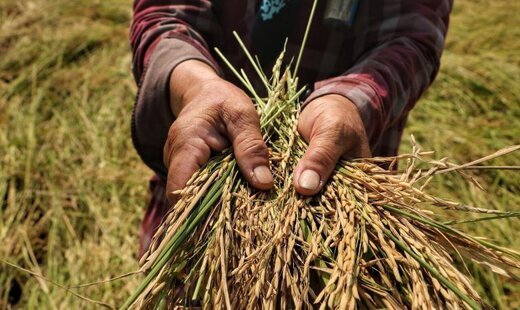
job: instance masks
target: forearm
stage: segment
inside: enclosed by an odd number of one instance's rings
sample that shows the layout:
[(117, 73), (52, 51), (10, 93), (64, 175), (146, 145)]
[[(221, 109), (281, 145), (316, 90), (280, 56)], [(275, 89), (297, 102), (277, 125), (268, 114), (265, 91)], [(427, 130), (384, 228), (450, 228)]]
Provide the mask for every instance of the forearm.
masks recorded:
[(165, 178), (166, 172), (163, 162), (163, 149), (169, 129), (175, 118), (175, 109), (172, 109), (172, 102), (182, 101), (171, 97), (170, 86), (172, 72), (181, 64), (185, 62), (198, 61), (212, 68), (213, 72), (220, 72), (220, 69), (208, 50), (206, 39), (213, 37), (218, 28), (212, 12), (211, 2), (207, 0), (192, 0), (188, 6), (185, 1), (175, 0), (135, 0), (134, 5), (134, 13), (131, 29), (131, 43), (133, 55), (133, 73), (139, 87), (132, 119), (132, 136), (135, 148), (145, 163), (161, 176)]
[(196, 0), (190, 1), (190, 5), (186, 5), (186, 1), (174, 0), (134, 0), (132, 24), (130, 30), (130, 39), (133, 55), (133, 70), (136, 81), (141, 81), (142, 75), (159, 43), (163, 41), (169, 41), (172, 56), (171, 61), (176, 61), (182, 58), (189, 58), (190, 54), (195, 58), (201, 58), (217, 66), (208, 50), (207, 39), (215, 36), (214, 32), (219, 28), (213, 16), (211, 1), (205, 0)]

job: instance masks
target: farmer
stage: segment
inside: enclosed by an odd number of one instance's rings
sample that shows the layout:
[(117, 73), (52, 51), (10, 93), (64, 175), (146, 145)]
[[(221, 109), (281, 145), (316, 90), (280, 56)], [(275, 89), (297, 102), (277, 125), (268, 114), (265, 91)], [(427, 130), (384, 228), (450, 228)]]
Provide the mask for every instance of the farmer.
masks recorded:
[[(141, 229), (140, 253), (147, 248), (154, 231), (173, 200), (172, 192), (183, 187), (195, 171), (208, 160), (211, 154), (232, 146), (240, 170), (249, 183), (258, 189), (267, 190), (273, 186), (273, 177), (269, 168), (268, 151), (260, 133), (258, 116), (250, 98), (238, 85), (230, 73), (215, 57), (212, 47), (218, 47), (237, 68), (243, 68), (252, 80), (257, 76), (233, 36), (235, 29), (251, 51), (258, 56), (265, 72), (269, 71), (288, 37), (286, 61), (295, 57), (299, 51), (313, 0), (185, 0), (135, 0), (131, 36), (133, 55), (133, 72), (139, 87), (132, 123), (132, 134), (134, 145), (142, 159), (156, 174), (150, 182), (151, 196)], [(303, 101), (298, 130), (309, 144), (309, 148), (295, 170), (293, 183), (296, 190), (303, 195), (312, 195), (318, 192), (331, 174), (339, 157), (396, 156), (408, 113), (437, 74), (453, 0), (319, 0), (298, 74), (301, 85), (308, 85), (310, 89)], [(262, 88), (258, 80), (253, 80), (256, 90)]]

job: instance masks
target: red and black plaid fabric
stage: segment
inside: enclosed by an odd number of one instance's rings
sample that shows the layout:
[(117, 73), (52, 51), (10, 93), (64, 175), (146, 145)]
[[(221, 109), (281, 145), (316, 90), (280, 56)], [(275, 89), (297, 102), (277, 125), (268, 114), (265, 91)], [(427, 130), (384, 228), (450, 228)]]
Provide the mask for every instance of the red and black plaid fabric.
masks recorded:
[(162, 179), (155, 175), (149, 180), (149, 187), (147, 208), (143, 219), (141, 223), (140, 232), (140, 240), (139, 244), (138, 257), (141, 257), (148, 248), (155, 232), (169, 208), (168, 200), (167, 200), (165, 192), (166, 184)]

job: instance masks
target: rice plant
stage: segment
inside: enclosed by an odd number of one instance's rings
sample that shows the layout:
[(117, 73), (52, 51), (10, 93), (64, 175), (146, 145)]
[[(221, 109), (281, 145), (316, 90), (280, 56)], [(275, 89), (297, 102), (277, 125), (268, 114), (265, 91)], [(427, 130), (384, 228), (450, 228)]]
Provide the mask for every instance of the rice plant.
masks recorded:
[[(256, 191), (242, 178), (230, 150), (214, 158), (192, 178), (184, 189), (176, 192), (179, 199), (164, 219), (154, 237), (150, 248), (141, 259), (141, 271), (147, 273), (145, 279), (122, 307), (145, 308), (172, 306), (237, 309), (261, 308), (265, 309), (286, 308), (354, 309), (357, 305), (366, 308), (413, 308), (418, 309), (447, 308), (480, 308), (486, 306), (472, 285), (468, 273), (455, 267), (454, 259), (475, 261), (501, 274), (515, 277), (509, 270), (520, 268), (520, 253), (496, 245), (453, 228), (452, 223), (440, 222), (433, 217), (436, 208), (458, 211), (459, 217), (469, 212), (489, 214), (474, 221), (502, 217), (515, 217), (516, 213), (472, 207), (429, 195), (426, 188), (432, 178), (441, 173), (458, 172), (464, 176), (464, 170), (474, 168), (483, 161), (518, 150), (520, 146), (507, 148), (485, 158), (463, 165), (455, 165), (446, 159), (435, 160), (415, 145), (411, 153), (389, 158), (375, 158), (339, 162), (331, 178), (320, 193), (313, 197), (299, 196), (292, 186), (292, 171), (308, 146), (296, 130), (299, 110), (299, 99), (305, 88), (298, 88), (297, 66), (283, 66), (284, 52), (280, 55), (268, 79), (248, 51), (243, 48), (266, 87), (267, 98), (260, 98), (244, 73), (233, 68), (221, 53), (217, 52), (251, 93), (260, 116), (261, 130), (270, 151), (271, 168), (275, 179), (274, 189), (267, 192)], [(404, 168), (398, 171), (394, 169), (399, 161)]]

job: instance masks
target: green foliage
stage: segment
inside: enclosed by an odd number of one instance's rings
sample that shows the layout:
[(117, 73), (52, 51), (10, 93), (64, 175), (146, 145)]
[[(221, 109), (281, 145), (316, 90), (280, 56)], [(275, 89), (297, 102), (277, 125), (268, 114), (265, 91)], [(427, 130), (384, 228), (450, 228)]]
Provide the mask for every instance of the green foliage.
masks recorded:
[[(135, 94), (135, 86), (130, 72), (131, 58), (128, 46), (127, 33), (131, 7), (130, 1), (0, 1), (0, 178), (0, 258), (10, 261), (67, 286), (101, 280), (135, 269), (139, 221), (144, 209), (148, 171), (141, 163), (133, 150), (129, 134), (129, 117)], [(57, 287), (0, 263), (0, 310), (5, 307), (8, 298), (30, 308), (84, 308), (88, 304)], [(112, 304), (120, 304), (139, 281), (137, 277), (126, 280), (76, 290), (83, 295)]]

